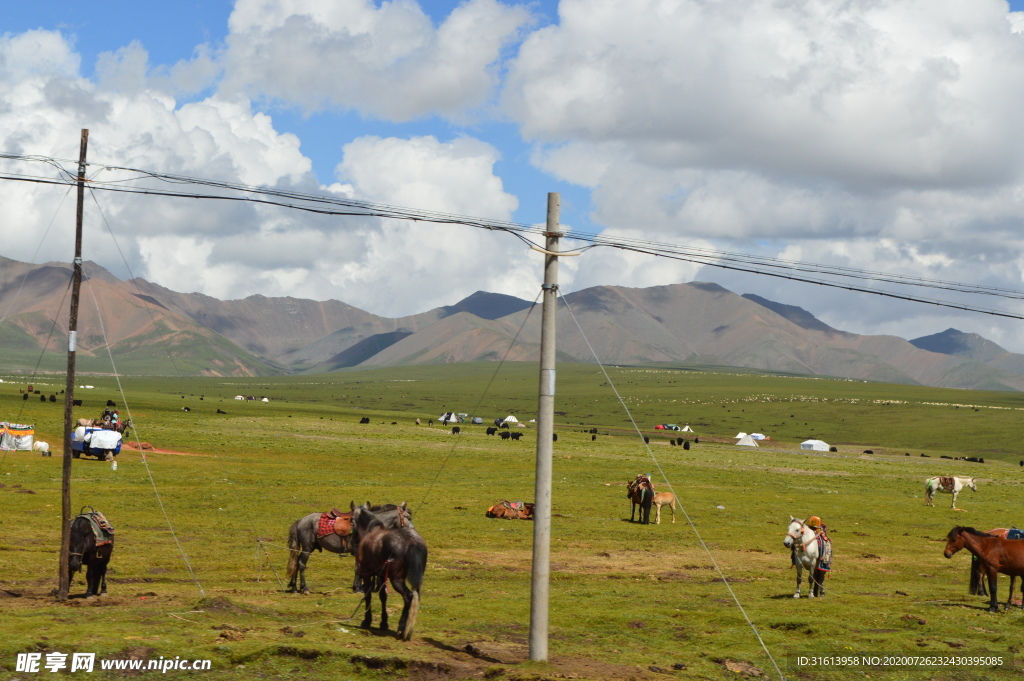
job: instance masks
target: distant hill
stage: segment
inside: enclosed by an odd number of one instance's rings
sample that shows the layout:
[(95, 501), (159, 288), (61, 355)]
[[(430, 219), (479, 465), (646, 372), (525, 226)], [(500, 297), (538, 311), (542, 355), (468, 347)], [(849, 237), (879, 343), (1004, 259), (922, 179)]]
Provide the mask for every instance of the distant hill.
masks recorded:
[(939, 333), (914, 339), (908, 342), (919, 348), (938, 353), (958, 356), (981, 361), (990, 361), (1008, 353), (1007, 351), (995, 343), (973, 333), (965, 333), (955, 329), (951, 328)]
[[(87, 263), (79, 330), (79, 366), (82, 371), (109, 371), (108, 347), (120, 372), (143, 374), (261, 375), (329, 371), (362, 366), (389, 366), (476, 361), (536, 361), (539, 355), (540, 316), (525, 299), (479, 291), (452, 305), (400, 318), (384, 318), (341, 302), (255, 296), (225, 302), (202, 294), (175, 292), (142, 279), (123, 282), (93, 263)], [(910, 341), (892, 336), (863, 336), (832, 328), (801, 308), (769, 300), (753, 294), (738, 295), (716, 284), (696, 282), (645, 288), (597, 286), (563, 296), (557, 328), (559, 361), (595, 362), (631, 365), (659, 363), (738, 367), (790, 373), (973, 389), (1024, 390), (1024, 355), (1013, 354), (980, 336), (952, 330)], [(71, 267), (58, 263), (31, 265), (0, 257), (0, 309), (8, 314), (0, 327), (0, 364), (11, 369), (62, 369), (67, 339), (67, 289)]]

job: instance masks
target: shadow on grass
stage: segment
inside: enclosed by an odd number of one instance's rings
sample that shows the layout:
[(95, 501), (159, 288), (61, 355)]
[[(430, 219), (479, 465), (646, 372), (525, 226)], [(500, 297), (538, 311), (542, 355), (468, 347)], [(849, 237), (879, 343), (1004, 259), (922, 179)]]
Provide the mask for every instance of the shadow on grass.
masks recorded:
[(442, 642), (435, 639), (424, 637), (423, 641), (438, 649), (453, 653), (465, 653), (484, 661), (495, 664), (502, 664), (501, 660), (487, 655), (470, 644), (461, 648), (457, 648), (448, 644)]

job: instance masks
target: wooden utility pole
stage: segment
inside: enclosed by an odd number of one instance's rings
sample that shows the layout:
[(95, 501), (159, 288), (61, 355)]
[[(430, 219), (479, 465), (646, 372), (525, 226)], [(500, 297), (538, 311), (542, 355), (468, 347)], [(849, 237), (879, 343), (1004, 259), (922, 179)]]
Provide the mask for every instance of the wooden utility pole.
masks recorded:
[(87, 148), (89, 131), (82, 128), (77, 181), (78, 188), (77, 199), (75, 252), (73, 263), (73, 275), (68, 332), (68, 357), (65, 394), (63, 461), (62, 472), (62, 523), (58, 595), (58, 600), (67, 600), (70, 586), (69, 558), (70, 550), (70, 527), (72, 519), (70, 482), (72, 462), (72, 420), (79, 298), (82, 278), (82, 231)]
[(558, 193), (548, 193), (544, 279), (542, 289), (542, 319), (540, 357), (540, 380), (538, 402), (533, 554), (532, 573), (530, 635), (530, 660), (546, 662), (548, 653), (548, 615), (552, 467), (556, 348), (556, 320), (558, 260), (557, 252), (560, 234), (559, 226), (560, 198)]

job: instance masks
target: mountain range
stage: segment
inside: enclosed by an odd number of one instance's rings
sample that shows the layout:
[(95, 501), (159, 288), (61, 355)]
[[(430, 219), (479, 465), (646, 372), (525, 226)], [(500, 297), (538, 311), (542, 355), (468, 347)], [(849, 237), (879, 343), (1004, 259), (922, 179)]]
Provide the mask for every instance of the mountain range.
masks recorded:
[[(121, 280), (89, 261), (81, 297), (76, 354), (79, 370), (109, 372), (112, 356), (120, 373), (187, 375), (261, 375), (328, 372), (346, 368), (499, 360), (536, 361), (539, 355), (540, 315), (527, 300), (480, 291), (454, 305), (400, 318), (381, 317), (340, 302), (254, 295), (241, 300), (224, 301), (201, 294), (176, 292), (142, 279)], [(626, 365), (661, 363), (740, 367), (770, 371), (933, 386), (994, 390), (1024, 391), (1024, 355), (1014, 354), (979, 336), (952, 330), (908, 341), (894, 336), (859, 335), (832, 328), (803, 309), (750, 294), (738, 295), (716, 284), (695, 282), (645, 288), (599, 286), (564, 295), (560, 303), (557, 334), (559, 360)], [(59, 263), (35, 265), (0, 257), (0, 364), (12, 370), (59, 369), (65, 366), (70, 265)]]

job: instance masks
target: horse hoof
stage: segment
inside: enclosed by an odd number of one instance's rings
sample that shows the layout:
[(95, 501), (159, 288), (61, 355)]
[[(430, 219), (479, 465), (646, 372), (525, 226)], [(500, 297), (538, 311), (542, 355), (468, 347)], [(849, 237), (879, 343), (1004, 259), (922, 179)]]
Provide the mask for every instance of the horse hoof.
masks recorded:
[(801, 597), (799, 593), (797, 593), (793, 595), (794, 600), (795, 599), (799, 599)]
[(812, 593), (808, 595), (808, 598), (815, 598), (816, 596)]
[(307, 595), (311, 593), (309, 589), (305, 589), (301, 592), (302, 594), (303, 595)]

